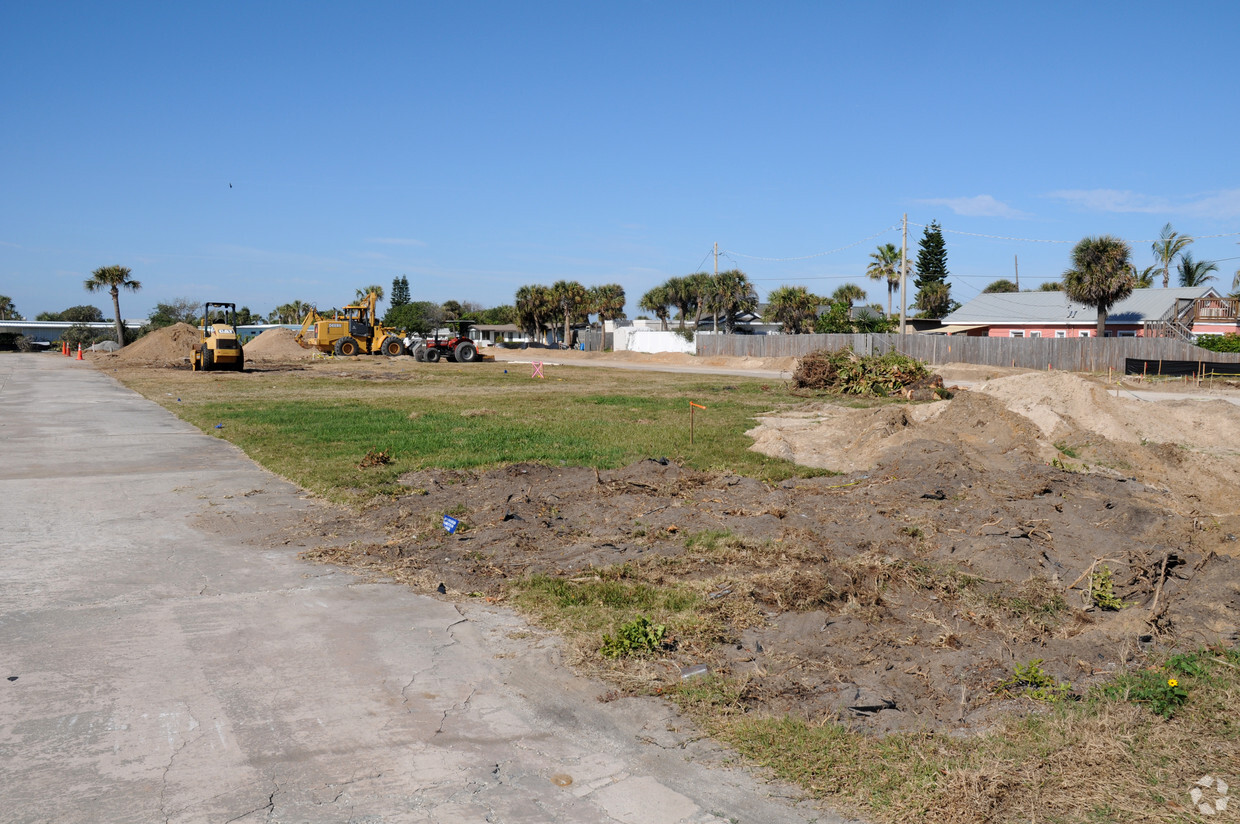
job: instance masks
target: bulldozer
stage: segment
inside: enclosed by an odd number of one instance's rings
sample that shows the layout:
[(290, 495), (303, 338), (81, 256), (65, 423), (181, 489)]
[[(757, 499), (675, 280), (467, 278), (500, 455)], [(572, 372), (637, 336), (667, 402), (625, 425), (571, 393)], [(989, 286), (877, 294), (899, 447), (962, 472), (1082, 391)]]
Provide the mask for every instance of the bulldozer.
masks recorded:
[(302, 347), (342, 356), (354, 356), (360, 354), (382, 354), (390, 356), (405, 355), (405, 347), (401, 337), (395, 330), (385, 327), (377, 320), (375, 308), (378, 298), (373, 291), (359, 304), (346, 306), (330, 318), (322, 316), (313, 307), (307, 314), (295, 339)]
[(191, 366), (193, 371), (244, 370), (244, 351), (236, 330), (236, 304), (230, 303), (206, 302), (199, 330), (200, 334), (199, 342), (192, 347)]

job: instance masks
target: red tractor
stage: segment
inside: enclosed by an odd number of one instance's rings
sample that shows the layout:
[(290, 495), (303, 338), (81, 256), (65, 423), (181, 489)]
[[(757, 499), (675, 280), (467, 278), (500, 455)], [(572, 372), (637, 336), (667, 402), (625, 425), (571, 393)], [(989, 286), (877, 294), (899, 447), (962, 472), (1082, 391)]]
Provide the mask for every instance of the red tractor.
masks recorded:
[(448, 321), (445, 325), (458, 327), (452, 337), (441, 340), (437, 333), (416, 346), (413, 352), (416, 361), (434, 363), (442, 359), (465, 363), (477, 362), (482, 359), (474, 342), (467, 334), (474, 321), (462, 320), (460, 321)]

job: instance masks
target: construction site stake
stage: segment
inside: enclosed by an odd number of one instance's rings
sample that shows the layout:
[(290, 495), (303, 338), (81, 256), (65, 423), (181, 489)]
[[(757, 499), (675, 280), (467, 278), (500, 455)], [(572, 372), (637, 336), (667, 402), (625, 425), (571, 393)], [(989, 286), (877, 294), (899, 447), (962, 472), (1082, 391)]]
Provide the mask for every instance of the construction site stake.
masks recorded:
[(694, 444), (694, 412), (695, 408), (706, 410), (706, 407), (690, 401), (689, 403), (690, 409), (690, 444)]

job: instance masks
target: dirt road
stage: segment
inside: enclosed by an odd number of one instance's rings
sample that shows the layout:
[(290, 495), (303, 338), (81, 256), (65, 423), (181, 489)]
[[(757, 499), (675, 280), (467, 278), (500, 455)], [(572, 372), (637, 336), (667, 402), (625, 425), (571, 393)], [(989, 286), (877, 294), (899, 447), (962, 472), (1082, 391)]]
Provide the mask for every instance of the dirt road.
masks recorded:
[(300, 560), (302, 520), (322, 508), (221, 440), (210, 438), (86, 365), (44, 354), (0, 356), (0, 439), (6, 446), (0, 474), (0, 534), (5, 535), (0, 566), (0, 789), (3, 822), (388, 821), (415, 822), (799, 822), (836, 820), (782, 799), (781, 790), (719, 765), (722, 755), (656, 700), (628, 698), (600, 704), (603, 685), (567, 674), (555, 645), (504, 610), (453, 604)]

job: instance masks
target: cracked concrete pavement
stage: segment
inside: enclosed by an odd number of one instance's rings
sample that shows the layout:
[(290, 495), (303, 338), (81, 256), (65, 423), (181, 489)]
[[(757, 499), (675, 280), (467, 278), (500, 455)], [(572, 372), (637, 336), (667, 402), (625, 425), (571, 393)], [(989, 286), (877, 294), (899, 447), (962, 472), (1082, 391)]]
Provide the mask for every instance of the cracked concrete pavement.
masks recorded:
[(320, 503), (260, 468), (227, 442), (202, 433), (85, 364), (50, 355), (4, 354), (0, 356), (0, 778), (0, 822), (523, 822), (662, 824), (730, 821), (769, 824), (842, 820), (741, 769), (662, 702), (649, 699), (596, 700), (606, 686), (570, 675), (559, 663), (556, 643), (506, 610), (473, 604), (459, 606), (297, 559), (298, 540), (272, 550), (283, 530)]

